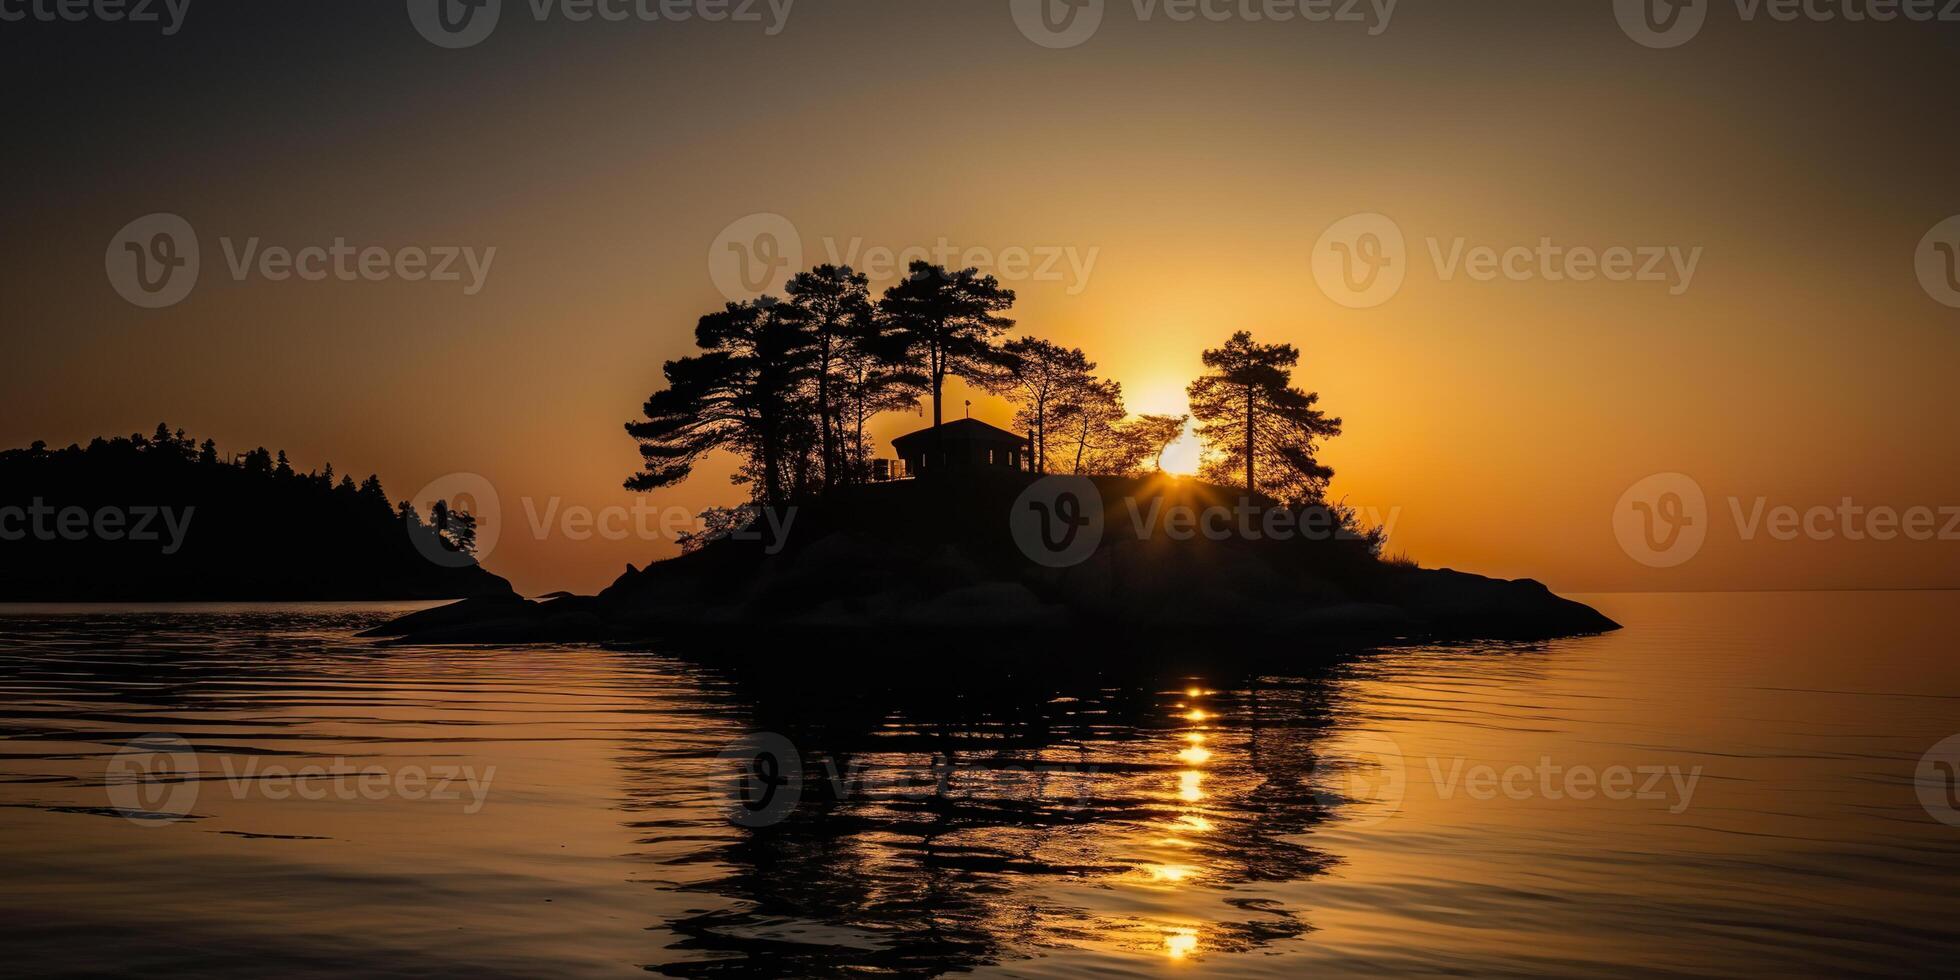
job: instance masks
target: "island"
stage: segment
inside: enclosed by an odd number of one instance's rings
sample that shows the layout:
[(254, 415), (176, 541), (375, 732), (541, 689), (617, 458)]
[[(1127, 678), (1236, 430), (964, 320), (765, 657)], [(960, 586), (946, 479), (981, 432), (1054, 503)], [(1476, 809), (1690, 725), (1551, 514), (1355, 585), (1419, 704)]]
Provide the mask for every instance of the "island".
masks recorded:
[[(1188, 387), (1188, 416), (1130, 415), (1120, 382), (1100, 376), (1086, 352), (1034, 335), (1006, 338), (1015, 294), (989, 275), (917, 261), (875, 301), (866, 276), (847, 266), (823, 264), (789, 278), (785, 298), (764, 295), (703, 314), (694, 328), (698, 353), (664, 363), (664, 382), (625, 429), (638, 441), (643, 465), (624, 485), (651, 493), (687, 480), (706, 454), (734, 453), (749, 500), (703, 513), (701, 531), (683, 537), (683, 555), (627, 571), (596, 596), (484, 597), (403, 617), (369, 633), (396, 642), (451, 643), (548, 641), (695, 642), (745, 650), (802, 649), (797, 644), (748, 643), (757, 636), (827, 637), (861, 656), (941, 654), (974, 639), (996, 655), (1043, 649), (1060, 636), (1180, 643), (1265, 635), (1305, 643), (1431, 638), (1544, 638), (1617, 629), (1613, 621), (1530, 580), (1501, 581), (1383, 556), (1387, 534), (1326, 493), (1335, 471), (1320, 460), (1320, 446), (1344, 430), (1313, 393), (1293, 385), (1302, 354), (1294, 345), (1261, 343), (1243, 329), (1200, 356), (1205, 372)], [(945, 419), (945, 381), (956, 377), (1013, 404), (1016, 432), (970, 417)], [(932, 424), (891, 439), (892, 456), (880, 455), (866, 423), (885, 412), (921, 410), (929, 400)], [(1188, 476), (1163, 471), (1166, 448), (1189, 435), (1203, 442), (1202, 469)]]
[[(427, 644), (597, 641), (742, 645), (747, 640), (788, 634), (829, 637), (867, 650), (930, 651), (952, 640), (983, 639), (1005, 652), (1039, 637), (1292, 637), (1302, 642), (1373, 643), (1420, 639), (1535, 639), (1611, 631), (1619, 625), (1584, 604), (1558, 597), (1534, 580), (1505, 581), (1381, 560), (1365, 537), (1303, 530), (1290, 536), (1185, 534), (1149, 524), (1151, 513), (1245, 514), (1238, 491), (1185, 477), (1090, 478), (1103, 512), (1100, 541), (1077, 562), (1048, 565), (1028, 557), (1013, 511), (1045, 478), (1022, 474), (974, 471), (856, 487), (771, 521), (761, 518), (682, 556), (627, 571), (596, 596), (561, 595), (541, 601), (486, 597), (414, 613), (372, 630), (370, 636)], [(1298, 528), (1333, 520), (1323, 512), (1292, 510)]]

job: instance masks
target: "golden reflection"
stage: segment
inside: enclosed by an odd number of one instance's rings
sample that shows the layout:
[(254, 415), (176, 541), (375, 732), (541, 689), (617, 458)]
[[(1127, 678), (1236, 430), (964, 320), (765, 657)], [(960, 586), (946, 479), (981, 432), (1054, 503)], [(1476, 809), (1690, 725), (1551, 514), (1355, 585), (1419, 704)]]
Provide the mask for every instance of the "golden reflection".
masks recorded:
[(1179, 773), (1179, 799), (1188, 803), (1201, 802), (1205, 798), (1200, 785), (1202, 778), (1202, 773), (1194, 770)]
[(1166, 955), (1172, 959), (1182, 959), (1195, 950), (1198, 943), (1197, 929), (1192, 928), (1175, 928), (1165, 935)]
[(1195, 873), (1195, 869), (1189, 866), (1181, 865), (1157, 865), (1150, 868), (1153, 876), (1156, 880), (1175, 883), (1184, 881)]
[[(1189, 768), (1179, 772), (1176, 799), (1185, 804), (1199, 804), (1207, 797), (1202, 787), (1203, 773), (1198, 767), (1210, 760), (1213, 752), (1204, 746), (1208, 736), (1198, 731), (1180, 732), (1175, 757)], [(1197, 844), (1180, 835), (1212, 830), (1211, 822), (1196, 813), (1181, 814), (1169, 827), (1170, 835), (1157, 841), (1159, 846), (1188, 853)], [(1168, 853), (1159, 856), (1170, 861), (1144, 865), (1154, 882), (1176, 884), (1195, 878), (1201, 868), (1176, 862), (1177, 858)], [(1180, 960), (1196, 946), (1196, 929), (1180, 928), (1172, 931), (1165, 939), (1168, 956)], [(1193, 708), (1186, 711), (1186, 703), (1171, 706), (1189, 721), (1202, 721), (1207, 715), (1201, 710)], [(1194, 697), (1204, 693), (1196, 687), (1188, 691)]]

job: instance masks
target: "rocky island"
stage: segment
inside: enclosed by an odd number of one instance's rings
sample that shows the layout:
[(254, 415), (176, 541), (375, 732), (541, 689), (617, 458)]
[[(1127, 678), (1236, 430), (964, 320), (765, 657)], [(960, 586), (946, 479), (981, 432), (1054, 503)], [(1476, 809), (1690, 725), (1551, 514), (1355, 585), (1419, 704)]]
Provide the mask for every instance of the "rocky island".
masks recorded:
[[(1408, 639), (1536, 639), (1615, 630), (1619, 625), (1584, 604), (1558, 597), (1534, 580), (1506, 581), (1382, 560), (1373, 541), (1323, 506), (1295, 507), (1194, 479), (1169, 477), (1081, 478), (986, 472), (854, 487), (741, 527), (689, 553), (626, 572), (597, 596), (484, 597), (410, 614), (370, 632), (371, 636), (431, 644), (569, 641), (654, 642), (712, 637), (731, 643), (788, 631), (903, 646), (977, 636), (1267, 635), (1333, 643), (1374, 643)], [(1043, 511), (1076, 511), (1076, 538), (1050, 554), (1065, 532), (1040, 526)]]

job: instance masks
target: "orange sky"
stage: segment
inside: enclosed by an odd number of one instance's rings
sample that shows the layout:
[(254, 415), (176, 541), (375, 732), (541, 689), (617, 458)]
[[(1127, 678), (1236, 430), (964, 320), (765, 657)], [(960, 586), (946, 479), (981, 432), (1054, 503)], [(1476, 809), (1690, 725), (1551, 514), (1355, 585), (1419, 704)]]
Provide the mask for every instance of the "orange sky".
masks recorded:
[[(21, 148), (46, 182), (21, 195), (7, 245), (10, 350), (0, 369), (0, 443), (66, 442), (172, 422), (231, 449), (284, 446), (299, 464), (380, 475), (397, 498), (449, 472), (481, 473), (503, 498), (503, 534), (487, 565), (528, 592), (598, 589), (624, 566), (673, 553), (669, 541), (534, 535), (531, 520), (551, 508), (632, 506), (620, 483), (638, 464), (623, 424), (659, 380), (660, 362), (689, 352), (694, 319), (720, 303), (708, 255), (724, 227), (759, 211), (788, 217), (811, 265), (861, 238), (864, 247), (1056, 248), (1094, 264), (1085, 280), (1012, 279), (1021, 331), (1084, 347), (1142, 411), (1177, 411), (1202, 349), (1241, 329), (1302, 348), (1301, 382), (1348, 425), (1328, 450), (1336, 496), (1394, 519), (1391, 547), (1423, 561), (1580, 590), (1960, 586), (1960, 541), (1741, 540), (1728, 504), (1960, 506), (1959, 415), (1948, 379), (1960, 349), (1960, 311), (1933, 302), (1914, 275), (1914, 246), (1960, 205), (1951, 177), (1950, 105), (1918, 95), (1952, 51), (1918, 24), (1825, 33), (1814, 25), (1716, 23), (1692, 45), (1663, 53), (1631, 44), (1607, 14), (1551, 3), (1505, 12), (1406, 8), (1379, 38), (1333, 26), (1142, 23), (1120, 5), (1089, 44), (1060, 52), (1030, 44), (995, 5), (800, 5), (776, 38), (734, 25), (505, 24), (480, 48), (441, 52), (389, 17), (362, 15), (342, 32), (270, 21), (190, 25), (169, 44), (89, 56), (45, 48), (47, 85), (83, 90), (25, 110), (70, 132)], [(232, 280), (221, 243), (459, 245), (498, 250), (480, 294), (442, 283)], [(1694, 279), (1679, 296), (1666, 283), (1445, 280), (1430, 251), (1465, 245), (1700, 248)], [(159, 210), (182, 214), (198, 231), (205, 269), (189, 300), (161, 311), (132, 308), (104, 282), (103, 247), (126, 221)], [(1709, 498), (1708, 542), (1690, 562), (1662, 570), (1634, 562), (1615, 540), (1612, 511), (1629, 484), (1671, 470), (1691, 475)], [(1311, 253), (1325, 228), (1360, 211), (1388, 214), (1407, 237), (1404, 285), (1384, 306), (1349, 310), (1316, 286)], [(651, 503), (694, 510), (738, 496), (713, 465)], [(237, 42), (254, 30), (309, 30), (314, 60), (274, 61)], [(137, 77), (152, 79), (153, 112), (113, 101)], [(1005, 425), (1006, 403), (975, 395), (975, 415)], [(887, 437), (920, 420), (888, 418)]]

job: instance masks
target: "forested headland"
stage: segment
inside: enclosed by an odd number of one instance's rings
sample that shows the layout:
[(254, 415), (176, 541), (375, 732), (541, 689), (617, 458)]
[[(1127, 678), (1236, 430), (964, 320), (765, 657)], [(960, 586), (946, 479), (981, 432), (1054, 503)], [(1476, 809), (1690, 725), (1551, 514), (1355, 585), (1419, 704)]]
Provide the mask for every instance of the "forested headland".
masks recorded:
[(88, 444), (50, 450), (44, 443), (0, 453), (0, 601), (329, 600), (406, 600), (511, 595), (509, 583), (474, 562), (474, 519), (436, 506), (426, 519), (413, 501), (391, 501), (377, 476), (337, 475), (332, 465), (300, 473), (282, 452), (256, 448), (234, 456), (160, 423), (153, 434), (94, 439)]

